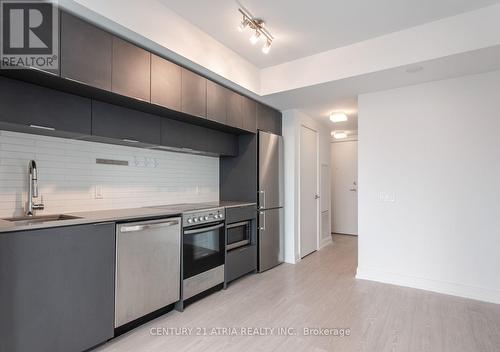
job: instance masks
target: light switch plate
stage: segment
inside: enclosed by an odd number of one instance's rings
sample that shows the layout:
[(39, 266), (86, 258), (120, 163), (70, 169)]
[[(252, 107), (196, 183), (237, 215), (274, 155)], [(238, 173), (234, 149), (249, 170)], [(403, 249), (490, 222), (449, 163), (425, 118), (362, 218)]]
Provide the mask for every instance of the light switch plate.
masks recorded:
[(393, 192), (380, 192), (379, 196), (379, 200), (382, 202), (395, 202), (395, 193)]

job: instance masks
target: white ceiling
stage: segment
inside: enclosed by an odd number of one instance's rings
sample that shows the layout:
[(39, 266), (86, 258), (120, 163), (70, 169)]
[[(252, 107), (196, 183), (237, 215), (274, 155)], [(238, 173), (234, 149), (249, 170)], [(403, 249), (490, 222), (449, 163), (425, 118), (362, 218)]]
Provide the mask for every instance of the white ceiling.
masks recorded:
[(253, 47), (248, 40), (250, 32), (241, 33), (236, 30), (241, 18), (237, 11), (239, 4), (234, 0), (201, 0), (197, 1), (175, 0), (158, 0), (162, 3), (255, 65), (260, 68), (267, 67), (354, 43), (483, 7), (500, 2), (500, 0), (357, 0), (242, 0), (243, 5), (257, 17), (262, 17), (268, 24), (268, 28), (275, 38), (271, 52), (266, 56), (260, 50), (262, 43)]
[[(361, 94), (390, 89), (433, 81), (447, 79), (491, 71), (500, 70), (500, 45), (494, 47), (458, 54), (424, 62), (414, 65), (399, 67), (318, 85), (272, 94), (262, 98), (265, 102), (282, 110), (297, 109), (312, 117), (328, 123), (331, 129), (357, 130), (358, 117), (358, 101), (357, 97)], [(328, 113), (340, 110), (345, 111), (349, 117), (348, 123), (333, 124), (329, 122)], [(422, 67), (420, 71), (412, 73), (407, 71), (417, 67)]]

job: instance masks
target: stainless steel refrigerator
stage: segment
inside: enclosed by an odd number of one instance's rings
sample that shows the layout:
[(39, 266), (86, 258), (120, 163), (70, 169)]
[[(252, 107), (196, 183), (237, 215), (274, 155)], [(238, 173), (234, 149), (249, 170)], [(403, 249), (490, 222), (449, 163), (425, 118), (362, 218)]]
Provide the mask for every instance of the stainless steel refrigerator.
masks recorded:
[(261, 272), (272, 268), (283, 262), (283, 244), (284, 240), (283, 223), (283, 206), (284, 200), (283, 183), (283, 140), (281, 136), (270, 133), (259, 131), (258, 140), (259, 144), (258, 153), (258, 217), (259, 221), (258, 242), (258, 265), (258, 270)]

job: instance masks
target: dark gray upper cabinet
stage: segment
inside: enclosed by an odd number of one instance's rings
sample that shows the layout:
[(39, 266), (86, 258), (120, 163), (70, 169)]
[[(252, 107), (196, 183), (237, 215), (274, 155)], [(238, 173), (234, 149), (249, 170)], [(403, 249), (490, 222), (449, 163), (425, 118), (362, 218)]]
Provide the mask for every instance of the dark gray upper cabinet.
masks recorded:
[(182, 76), (181, 111), (187, 114), (205, 118), (207, 114), (207, 80), (203, 77), (185, 69), (182, 69)]
[(108, 224), (84, 225), (5, 233), (0, 234), (0, 312), (0, 352), (20, 352), (47, 351), (56, 352), (79, 351), (87, 350), (112, 338), (114, 333), (114, 302), (115, 226), (113, 222)]
[(0, 76), (0, 121), (5, 122), (28, 126), (32, 125), (35, 132), (37, 128), (53, 129), (57, 131), (61, 131), (89, 135), (91, 131), (91, 100), (89, 99), (28, 83), (3, 77)]
[(246, 97), (242, 97), (242, 118), (243, 122), (242, 129), (251, 132), (255, 133), (257, 128), (256, 118), (257, 108), (257, 103), (254, 101)]
[(208, 152), (224, 156), (238, 156), (238, 137), (235, 135), (227, 133), (220, 131), (209, 129), (205, 129), (204, 133), (204, 137), (207, 142), (205, 149)]
[(257, 104), (257, 128), (260, 130), (280, 135), (282, 134), (282, 116), (281, 112), (271, 108), (262, 104)]
[(118, 94), (145, 101), (150, 103), (151, 73), (151, 53), (117, 37), (113, 37), (112, 81), (112, 91)]
[(177, 111), (181, 111), (181, 67), (156, 55), (152, 54), (151, 57), (151, 102), (158, 105)]
[(228, 93), (228, 90), (224, 87), (214, 82), (207, 80), (207, 119), (223, 124), (227, 124), (227, 116), (226, 101)]
[(61, 76), (64, 78), (75, 80), (100, 89), (111, 91), (112, 61), (113, 36), (110, 34), (68, 13), (62, 12), (61, 17), (61, 35), (60, 39), (61, 53)]
[(229, 91), (227, 97), (227, 123), (229, 126), (241, 129), (243, 128), (243, 97), (239, 94), (233, 91)]
[(189, 149), (202, 152), (206, 152), (221, 155), (234, 156), (238, 155), (237, 136), (203, 127), (171, 119), (163, 118), (161, 122), (161, 145), (169, 147)]
[(98, 101), (93, 101), (92, 106), (92, 135), (94, 136), (111, 138), (120, 140), (130, 143), (145, 143), (158, 145), (161, 141), (161, 117), (154, 115)]

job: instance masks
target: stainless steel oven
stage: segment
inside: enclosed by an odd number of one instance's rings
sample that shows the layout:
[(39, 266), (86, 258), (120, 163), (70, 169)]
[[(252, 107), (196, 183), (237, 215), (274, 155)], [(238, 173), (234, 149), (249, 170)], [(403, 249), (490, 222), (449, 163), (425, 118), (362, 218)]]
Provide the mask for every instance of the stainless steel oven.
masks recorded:
[(251, 221), (243, 221), (241, 222), (234, 223), (226, 226), (227, 236), (226, 250), (228, 251), (248, 245), (251, 241)]
[(194, 296), (223, 282), (224, 280), (224, 239), (225, 235), (224, 218), (224, 208), (216, 208), (212, 209), (183, 213), (183, 299), (185, 300)]

